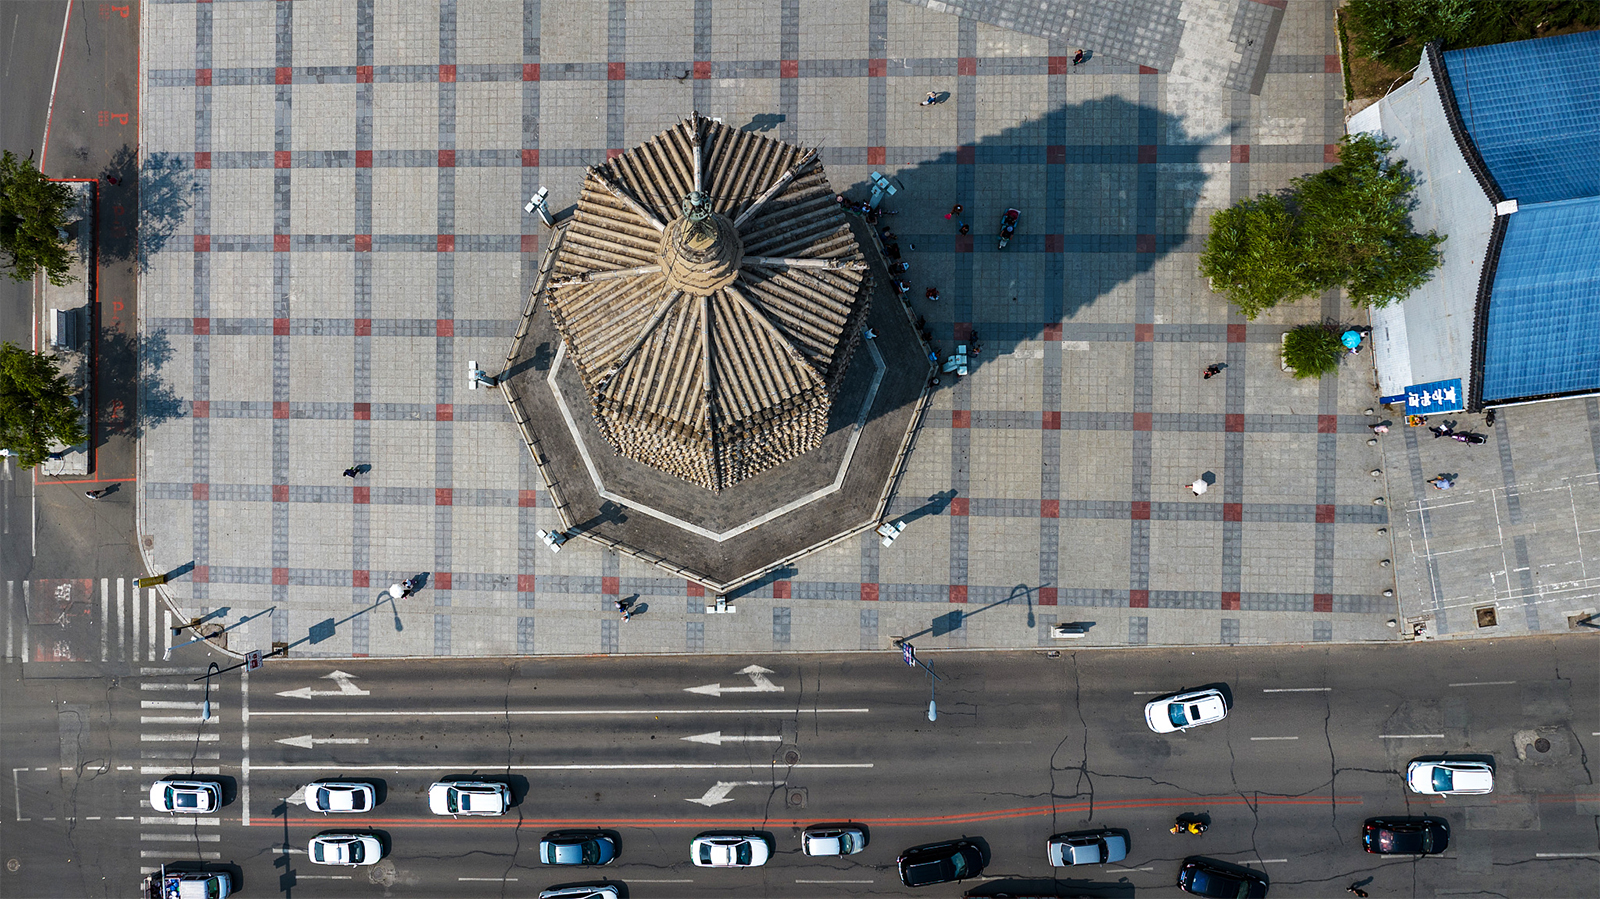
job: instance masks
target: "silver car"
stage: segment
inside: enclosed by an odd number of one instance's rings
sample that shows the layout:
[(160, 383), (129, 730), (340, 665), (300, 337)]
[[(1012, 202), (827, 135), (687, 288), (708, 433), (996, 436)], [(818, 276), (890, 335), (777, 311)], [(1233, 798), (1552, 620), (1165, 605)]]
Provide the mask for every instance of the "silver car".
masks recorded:
[(306, 785), (304, 789), (305, 804), (308, 810), (323, 813), (360, 813), (372, 810), (376, 803), (376, 792), (370, 784), (355, 782), (319, 782)]
[(802, 848), (805, 855), (814, 857), (851, 855), (863, 851), (867, 844), (867, 836), (861, 828), (848, 825), (813, 825), (804, 831), (802, 837)]
[(1051, 864), (1056, 867), (1111, 863), (1125, 860), (1128, 850), (1128, 840), (1123, 834), (1110, 830), (1099, 830), (1058, 834), (1051, 837), (1047, 843), (1047, 855)]
[(204, 814), (214, 812), (221, 806), (222, 798), (221, 783), (212, 781), (184, 780), (162, 780), (153, 783), (148, 794), (151, 807), (158, 811), (176, 814)]
[(436, 782), (430, 786), (428, 794), (430, 811), (437, 815), (460, 816), (500, 816), (505, 814), (510, 805), (511, 797), (509, 789), (505, 784), (495, 782), (468, 780)]
[(542, 891), (538, 894), (538, 899), (620, 899), (620, 894), (618, 888), (604, 884), (597, 885), (583, 885), (555, 888)]

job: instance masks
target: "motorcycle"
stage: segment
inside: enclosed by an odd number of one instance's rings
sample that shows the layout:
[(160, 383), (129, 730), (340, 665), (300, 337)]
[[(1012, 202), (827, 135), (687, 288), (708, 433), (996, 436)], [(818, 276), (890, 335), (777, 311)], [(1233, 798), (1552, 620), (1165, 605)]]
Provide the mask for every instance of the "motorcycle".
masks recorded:
[(1486, 437), (1481, 435), (1466, 433), (1453, 433), (1446, 435), (1452, 439), (1470, 445), (1481, 445), (1486, 443)]
[(1201, 835), (1209, 828), (1202, 820), (1187, 820), (1180, 817), (1169, 831), (1174, 834), (1180, 834)]
[(1014, 234), (1016, 224), (1020, 216), (1020, 211), (1014, 208), (1010, 208), (1003, 214), (999, 236), (998, 248), (1002, 250), (1006, 248)]

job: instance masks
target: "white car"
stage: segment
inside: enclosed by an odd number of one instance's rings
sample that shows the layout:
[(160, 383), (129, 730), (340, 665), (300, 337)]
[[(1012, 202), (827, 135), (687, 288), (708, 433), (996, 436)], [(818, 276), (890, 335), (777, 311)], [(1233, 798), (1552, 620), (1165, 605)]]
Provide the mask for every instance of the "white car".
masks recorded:
[(770, 857), (771, 848), (766, 839), (759, 835), (717, 835), (707, 834), (694, 838), (691, 847), (691, 857), (694, 865), (702, 867), (752, 867), (764, 865)]
[(308, 855), (313, 863), (340, 866), (365, 866), (374, 864), (384, 857), (383, 845), (375, 836), (362, 834), (326, 833), (313, 837), (308, 845)]
[(158, 811), (177, 814), (204, 814), (216, 811), (222, 804), (221, 783), (210, 781), (170, 780), (157, 780), (150, 788), (149, 799), (152, 808)]
[(303, 792), (306, 808), (310, 811), (324, 813), (357, 813), (370, 811), (376, 804), (375, 789), (369, 784), (357, 782), (317, 782), (305, 786)]
[(1158, 733), (1170, 733), (1223, 720), (1228, 712), (1227, 704), (1220, 690), (1210, 688), (1162, 697), (1148, 703), (1145, 708), (1145, 719), (1151, 730)]
[(460, 816), (500, 816), (505, 814), (510, 805), (511, 798), (509, 788), (504, 784), (494, 782), (459, 780), (431, 784), (428, 795), (430, 811), (437, 815)]
[(1423, 794), (1485, 794), (1493, 791), (1493, 766), (1486, 762), (1461, 760), (1453, 761), (1436, 761), (1421, 760), (1411, 762), (1407, 769), (1406, 781), (1411, 790)]
[(851, 855), (862, 851), (867, 846), (867, 836), (861, 828), (845, 825), (815, 825), (806, 829), (802, 836), (802, 848), (805, 855), (814, 857)]

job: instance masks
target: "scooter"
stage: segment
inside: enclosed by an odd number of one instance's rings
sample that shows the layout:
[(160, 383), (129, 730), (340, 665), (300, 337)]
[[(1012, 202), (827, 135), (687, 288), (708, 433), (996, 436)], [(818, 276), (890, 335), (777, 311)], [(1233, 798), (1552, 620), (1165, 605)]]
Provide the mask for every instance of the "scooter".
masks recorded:
[(1006, 248), (1014, 234), (1016, 224), (1020, 216), (1020, 211), (1014, 208), (1010, 208), (1003, 214), (999, 236), (998, 249), (1002, 250)]
[(1174, 834), (1180, 834), (1201, 835), (1208, 829), (1208, 825), (1199, 820), (1187, 820), (1180, 818), (1169, 831)]
[(1470, 445), (1481, 445), (1486, 443), (1486, 437), (1481, 435), (1466, 433), (1451, 433), (1447, 435), (1454, 440)]

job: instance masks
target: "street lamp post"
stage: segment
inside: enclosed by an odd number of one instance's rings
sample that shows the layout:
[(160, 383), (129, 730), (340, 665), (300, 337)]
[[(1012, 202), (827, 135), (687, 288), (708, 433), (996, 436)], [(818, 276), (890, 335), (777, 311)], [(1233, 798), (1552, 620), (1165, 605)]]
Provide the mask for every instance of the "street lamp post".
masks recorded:
[(916, 656), (914, 645), (904, 640), (897, 640), (897, 644), (902, 651), (903, 658), (908, 666), (916, 667), (921, 666), (930, 676), (930, 701), (928, 705), (927, 717), (930, 722), (935, 721), (937, 717), (936, 702), (936, 682), (942, 679), (929, 666)]
[(209, 692), (211, 684), (211, 676), (220, 670), (220, 666), (215, 662), (210, 662), (206, 674), (204, 699), (203, 706), (202, 720), (207, 721), (211, 720), (211, 705), (209, 697)]
[(273, 611), (277, 608), (273, 606), (261, 612), (246, 617), (232, 625), (228, 625), (209, 637), (202, 635), (182, 644), (167, 647), (164, 653), (164, 660), (169, 660), (172, 650), (207, 640), (220, 635)]

